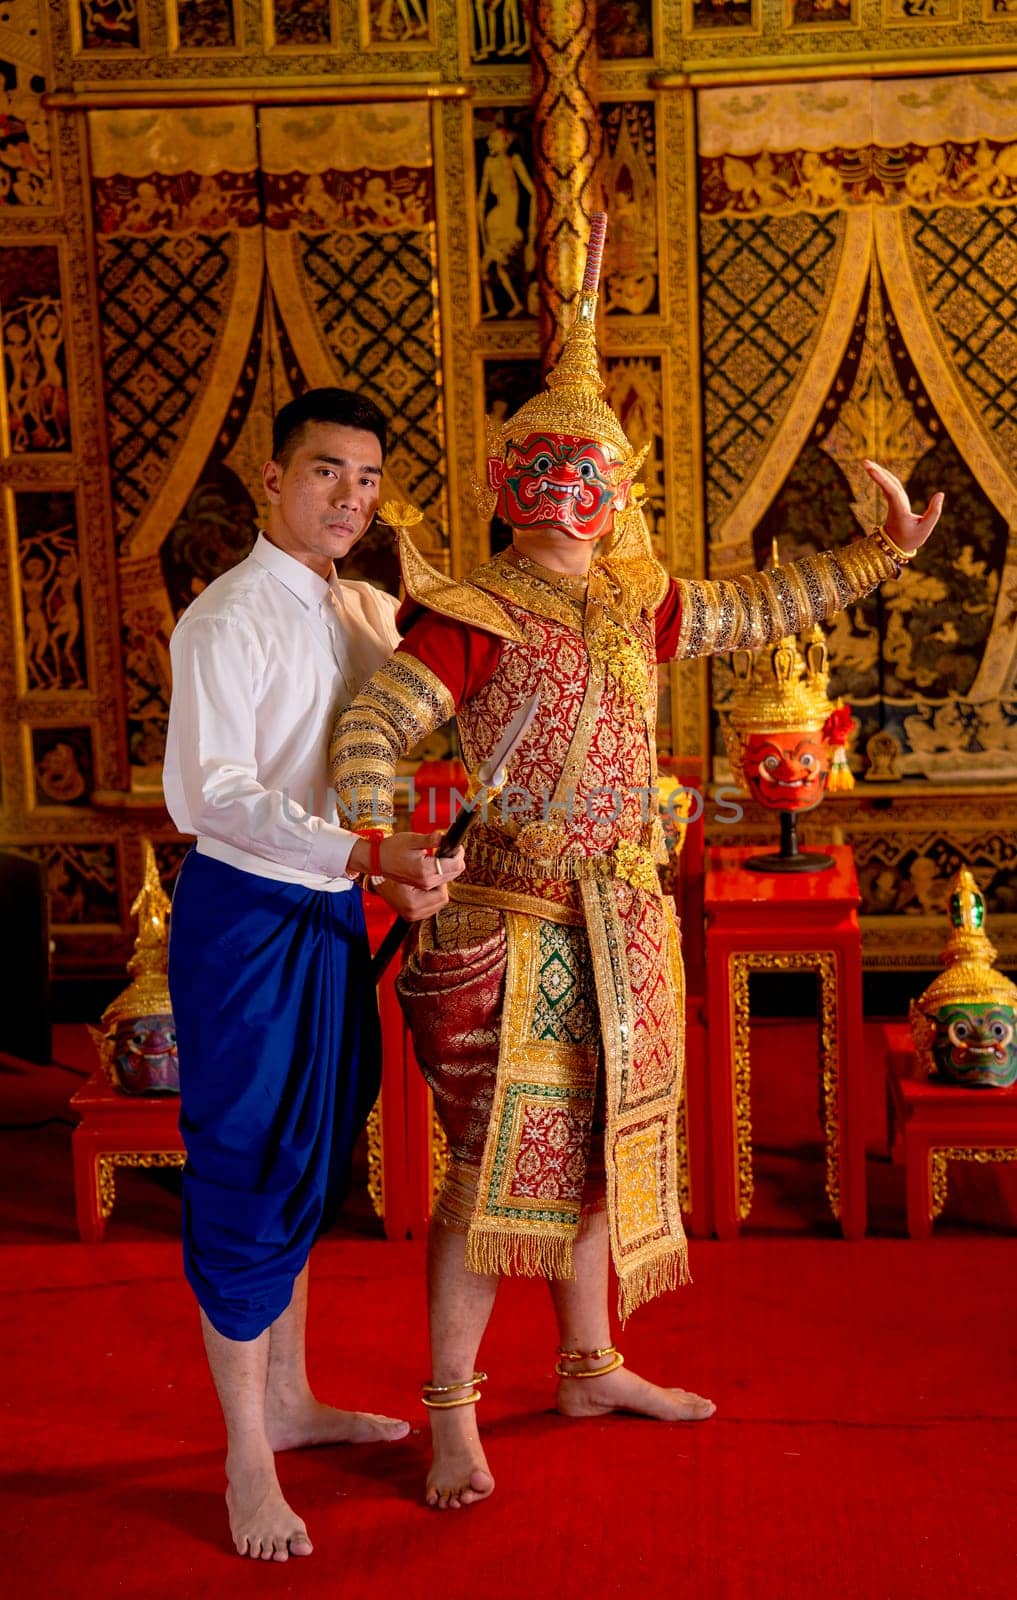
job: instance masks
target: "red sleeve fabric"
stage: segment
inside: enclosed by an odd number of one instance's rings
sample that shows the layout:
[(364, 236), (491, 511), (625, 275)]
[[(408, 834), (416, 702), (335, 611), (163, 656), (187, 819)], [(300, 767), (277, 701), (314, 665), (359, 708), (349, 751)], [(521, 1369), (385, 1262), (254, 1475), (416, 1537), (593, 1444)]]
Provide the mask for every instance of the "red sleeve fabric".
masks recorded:
[(472, 697), (492, 677), (500, 659), (502, 641), (493, 635), (430, 611), (404, 604), (397, 616), (397, 625), (409, 625), (397, 652), (410, 653), (440, 679), (452, 695), (457, 707)]
[(680, 591), (676, 580), (671, 577), (666, 594), (655, 614), (656, 642), (656, 660), (660, 663), (672, 660), (678, 649), (681, 618), (681, 608)]

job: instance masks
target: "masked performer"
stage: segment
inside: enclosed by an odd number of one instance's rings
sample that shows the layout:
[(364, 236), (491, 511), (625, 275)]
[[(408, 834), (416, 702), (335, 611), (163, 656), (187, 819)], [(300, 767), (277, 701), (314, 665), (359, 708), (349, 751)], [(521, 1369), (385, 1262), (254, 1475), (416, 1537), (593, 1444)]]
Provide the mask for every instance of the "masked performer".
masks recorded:
[(516, 1272), (547, 1277), (559, 1327), (557, 1406), (568, 1417), (623, 1409), (666, 1420), (706, 1419), (715, 1407), (694, 1394), (655, 1386), (626, 1369), (610, 1335), (608, 1257), (617, 1273), (620, 1316), (687, 1279), (686, 1244), (678, 1207), (677, 1147), (683, 1068), (683, 976), (674, 917), (660, 887), (661, 824), (654, 814), (656, 663), (762, 645), (799, 632), (899, 573), (939, 519), (941, 496), (918, 518), (892, 474), (870, 467), (888, 502), (887, 527), (841, 550), (727, 583), (671, 579), (653, 557), (633, 480), (641, 463), (602, 394), (594, 331), (596, 265), (587, 273), (576, 319), (545, 391), (489, 435), (489, 505), (512, 525), (513, 545), (459, 584), (428, 568), (402, 528), (404, 642), (339, 719), (332, 749), (333, 784), (368, 826), (390, 826), (393, 773), (400, 757), (455, 713), (465, 760), (473, 771), (488, 756), (521, 705), (539, 689), (537, 717), (511, 762), (500, 804), (473, 823), (466, 841), (467, 871), (451, 888), (451, 902), (426, 923), (399, 981), (404, 1007), (452, 1154), (428, 1246), (432, 1375), (423, 1389), (435, 1443), (427, 1503), (457, 1508), (487, 1497), (494, 1485), (474, 1422), (481, 1381), (474, 1364), (501, 1274)]

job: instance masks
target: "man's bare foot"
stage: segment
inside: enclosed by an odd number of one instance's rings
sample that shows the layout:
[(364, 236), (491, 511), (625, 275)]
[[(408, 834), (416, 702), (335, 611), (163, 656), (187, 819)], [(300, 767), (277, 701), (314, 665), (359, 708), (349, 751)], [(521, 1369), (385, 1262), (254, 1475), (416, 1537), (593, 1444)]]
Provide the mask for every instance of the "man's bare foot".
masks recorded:
[(463, 1406), (444, 1411), (431, 1410), (433, 1460), (426, 1484), (425, 1499), (428, 1506), (438, 1509), (459, 1509), (487, 1498), (495, 1486), (479, 1437), (474, 1406)]
[(590, 1417), (621, 1410), (663, 1421), (704, 1421), (714, 1414), (716, 1406), (709, 1400), (678, 1388), (669, 1389), (658, 1386), (621, 1366), (600, 1376), (589, 1378), (560, 1378), (555, 1405), (561, 1414), (574, 1418)]
[(311, 1446), (347, 1443), (352, 1444), (390, 1442), (405, 1437), (409, 1431), (409, 1422), (370, 1413), (344, 1411), (321, 1403), (311, 1394), (300, 1398), (273, 1404), (271, 1400), (266, 1400), (266, 1430), (269, 1444), (274, 1452)]
[(273, 1466), (269, 1463), (247, 1468), (239, 1468), (227, 1460), (228, 1485), (226, 1499), (232, 1537), (238, 1554), (256, 1559), (284, 1562), (291, 1556), (311, 1555), (313, 1548), (304, 1523), (292, 1510), (283, 1496)]

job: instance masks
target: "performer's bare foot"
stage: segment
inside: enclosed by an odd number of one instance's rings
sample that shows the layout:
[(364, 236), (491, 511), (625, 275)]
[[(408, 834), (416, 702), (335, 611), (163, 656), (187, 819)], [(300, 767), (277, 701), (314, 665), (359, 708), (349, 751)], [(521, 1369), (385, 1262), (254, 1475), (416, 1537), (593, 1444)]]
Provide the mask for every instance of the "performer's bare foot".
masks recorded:
[(556, 1400), (557, 1408), (561, 1414), (574, 1418), (591, 1417), (618, 1410), (669, 1422), (706, 1420), (714, 1414), (717, 1406), (708, 1399), (678, 1388), (669, 1389), (658, 1386), (622, 1366), (601, 1376), (586, 1378), (560, 1377)]
[(427, 1478), (425, 1499), (428, 1506), (438, 1509), (459, 1509), (487, 1498), (496, 1487), (480, 1441), (474, 1406), (464, 1406), (445, 1411), (431, 1411), (431, 1419), (433, 1451), (432, 1466)]
[(271, 1459), (255, 1464), (242, 1466), (227, 1458), (228, 1485), (226, 1499), (232, 1537), (238, 1554), (256, 1559), (284, 1562), (292, 1556), (309, 1556), (313, 1549), (304, 1522), (293, 1511), (284, 1498)]
[(302, 1398), (273, 1406), (270, 1400), (266, 1404), (266, 1430), (269, 1443), (274, 1452), (318, 1445), (391, 1442), (407, 1436), (410, 1423), (376, 1414), (345, 1411), (321, 1403), (311, 1394)]

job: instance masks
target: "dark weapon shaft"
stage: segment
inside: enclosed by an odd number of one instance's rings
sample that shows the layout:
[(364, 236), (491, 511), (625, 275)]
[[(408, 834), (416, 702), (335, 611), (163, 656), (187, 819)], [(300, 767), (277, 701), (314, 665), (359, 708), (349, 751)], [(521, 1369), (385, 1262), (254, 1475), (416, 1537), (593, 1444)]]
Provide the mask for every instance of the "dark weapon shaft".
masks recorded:
[[(400, 916), (392, 924), (372, 960), (372, 974), (374, 981), (378, 983), (394, 957), (401, 947), (411, 926), (407, 920)], [(455, 853), (477, 813), (475, 809), (463, 807), (443, 836), (435, 853), (438, 858), (447, 858)]]

